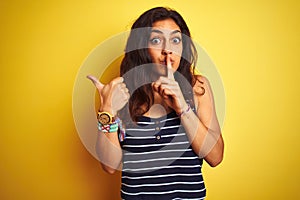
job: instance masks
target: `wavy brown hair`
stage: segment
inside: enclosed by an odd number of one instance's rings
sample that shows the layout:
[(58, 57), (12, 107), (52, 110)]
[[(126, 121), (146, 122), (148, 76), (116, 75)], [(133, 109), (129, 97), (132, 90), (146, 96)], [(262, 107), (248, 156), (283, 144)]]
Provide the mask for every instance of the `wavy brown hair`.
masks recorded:
[[(183, 36), (182, 39), (183, 49), (179, 67), (177, 70), (180, 74), (176, 73), (174, 75), (176, 80), (179, 84), (183, 92), (185, 99), (190, 102), (191, 106), (194, 106), (193, 101), (193, 94), (192, 87), (195, 83), (194, 74), (195, 65), (197, 60), (197, 51), (191, 39), (191, 35), (187, 25), (183, 18), (177, 11), (163, 7), (156, 7), (144, 12), (134, 23), (131, 28), (130, 34), (128, 38), (125, 50), (125, 55), (122, 61), (120, 71), (120, 75), (124, 77), (125, 82), (131, 95), (129, 102), (120, 112), (120, 116), (125, 122), (130, 120), (137, 121), (138, 117), (141, 116), (147, 112), (153, 104), (154, 98), (151, 83), (152, 82), (149, 69), (151, 70), (152, 61), (147, 48), (153, 23), (161, 20), (172, 19), (179, 27)], [(180, 77), (185, 79), (184, 81), (180, 80)], [(130, 113), (131, 119), (127, 118)], [(146, 65), (146, 67), (138, 67)]]

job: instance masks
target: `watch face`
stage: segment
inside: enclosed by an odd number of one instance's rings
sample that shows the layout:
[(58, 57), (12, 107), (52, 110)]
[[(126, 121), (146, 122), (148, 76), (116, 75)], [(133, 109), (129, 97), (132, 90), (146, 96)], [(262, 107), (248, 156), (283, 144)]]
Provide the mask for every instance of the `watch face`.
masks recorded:
[(111, 120), (109, 115), (105, 113), (101, 113), (98, 118), (98, 121), (103, 125), (109, 124)]

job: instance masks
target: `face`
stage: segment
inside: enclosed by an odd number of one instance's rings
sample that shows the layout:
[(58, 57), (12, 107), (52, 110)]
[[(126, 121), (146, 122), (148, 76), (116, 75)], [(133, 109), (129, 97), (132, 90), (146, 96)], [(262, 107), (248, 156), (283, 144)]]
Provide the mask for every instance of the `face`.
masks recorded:
[(182, 35), (179, 26), (171, 19), (167, 19), (165, 20), (158, 21), (153, 24), (148, 45), (148, 51), (153, 63), (158, 64), (156, 70), (159, 74), (164, 75), (166, 74), (166, 55), (169, 54), (171, 59), (171, 64), (174, 71), (178, 69), (182, 53)]

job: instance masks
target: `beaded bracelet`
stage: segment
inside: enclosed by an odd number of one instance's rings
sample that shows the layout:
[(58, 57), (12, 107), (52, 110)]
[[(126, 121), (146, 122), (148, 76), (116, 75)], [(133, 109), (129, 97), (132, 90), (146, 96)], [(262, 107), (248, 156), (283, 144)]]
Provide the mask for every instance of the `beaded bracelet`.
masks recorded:
[(102, 124), (98, 122), (98, 130), (102, 131), (103, 133), (107, 133), (116, 132), (118, 129), (118, 124), (119, 123), (115, 122), (111, 124), (106, 125), (102, 125)]
[(118, 134), (120, 142), (124, 141), (126, 137), (126, 133), (125, 129), (122, 124), (122, 121), (117, 117), (113, 123), (112, 124), (104, 125), (102, 125), (99, 121), (98, 124), (98, 130), (102, 132), (103, 133), (108, 133), (117, 132), (119, 129), (119, 134)]
[(180, 117), (188, 112), (189, 112), (189, 111), (191, 108), (190, 104), (186, 104), (188, 105), (188, 108), (184, 111), (180, 112), (182, 113), (176, 114)]
[(124, 141), (126, 137), (126, 133), (125, 129), (122, 124), (122, 121), (117, 117), (115, 121), (116, 122), (118, 123), (119, 131), (119, 140), (120, 142)]

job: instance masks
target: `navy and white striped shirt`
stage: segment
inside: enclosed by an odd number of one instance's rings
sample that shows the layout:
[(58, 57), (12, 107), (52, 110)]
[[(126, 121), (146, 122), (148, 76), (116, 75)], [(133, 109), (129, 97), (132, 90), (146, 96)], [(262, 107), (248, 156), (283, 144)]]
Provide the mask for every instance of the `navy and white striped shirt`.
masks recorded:
[(199, 159), (192, 149), (186, 135), (184, 127), (181, 124), (179, 118), (174, 111), (165, 116), (158, 118), (141, 117), (135, 126), (126, 126), (126, 139), (121, 144), (123, 151), (123, 161), (122, 178), (121, 195), (122, 199), (129, 200), (136, 199), (141, 200), (145, 199), (158, 200), (172, 200), (188, 199), (199, 200), (205, 198), (206, 192), (201, 170), (203, 159)]

